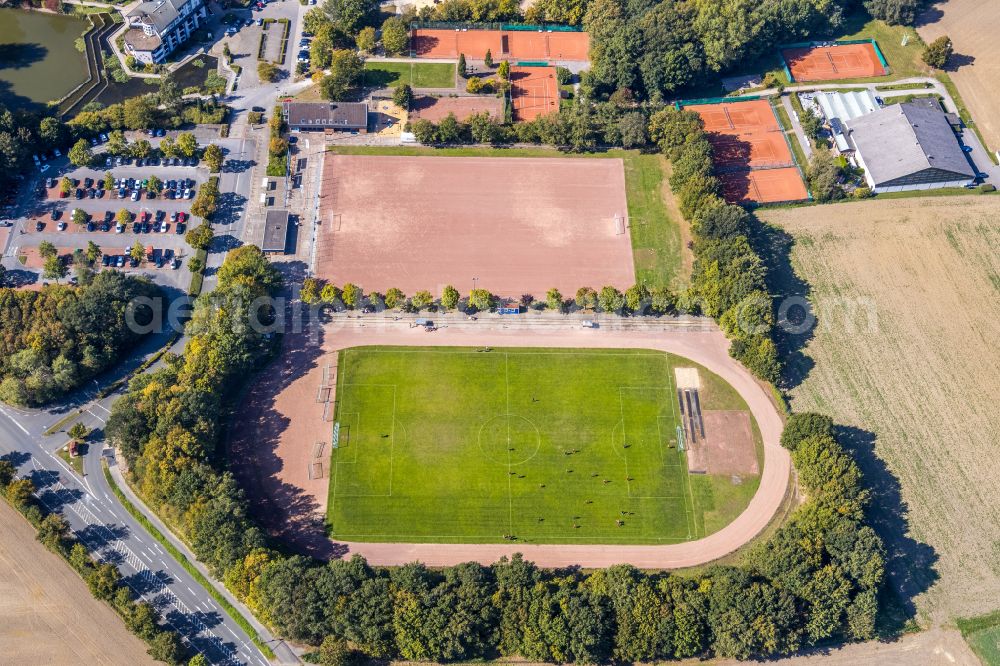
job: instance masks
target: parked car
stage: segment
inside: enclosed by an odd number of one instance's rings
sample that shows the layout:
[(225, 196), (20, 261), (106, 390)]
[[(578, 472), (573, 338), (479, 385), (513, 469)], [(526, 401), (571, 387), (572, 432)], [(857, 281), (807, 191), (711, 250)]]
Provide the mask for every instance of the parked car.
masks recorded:
[(101, 133), (100, 136), (100, 141), (103, 143), (108, 141), (108, 138), (106, 134), (105, 133)]
[(77, 188), (75, 192), (75, 198), (78, 199), (82, 199), (83, 197), (83, 191), (81, 188)]
[(122, 255), (118, 255), (116, 264), (118, 268), (121, 268), (125, 266), (126, 258), (124, 254)]
[(141, 158), (137, 158), (136, 161), (136, 166), (143, 166), (143, 159)]
[(86, 225), (86, 229), (88, 232), (92, 232), (95, 230), (95, 226), (93, 222), (88, 222)]
[(65, 222), (59, 222), (57, 225), (57, 230), (59, 231), (63, 231), (67, 228), (65, 227), (67, 226)]
[(84, 179), (84, 187), (86, 188), (90, 188), (92, 187), (94, 183), (93, 179), (88, 177)]
[(183, 212), (178, 212), (176, 221), (179, 223), (184, 223), (187, 219), (187, 214)]
[(138, 190), (134, 190), (132, 194), (131, 199), (133, 201), (138, 201), (139, 199), (140, 193)]
[(102, 198), (104, 197), (105, 191), (104, 189), (100, 189), (98, 190), (97, 191), (97, 198)]
[(36, 232), (40, 232), (44, 229), (45, 223), (40, 221), (37, 221), (35, 227)]
[(182, 223), (177, 223), (175, 227), (175, 233), (179, 235), (182, 235), (185, 231), (186, 225)]
[(102, 265), (106, 267), (110, 265), (112, 258), (110, 255), (103, 255), (102, 260)]
[(115, 228), (116, 233), (122, 233), (126, 230), (125, 229), (124, 225), (119, 222), (120, 223), (116, 223)]

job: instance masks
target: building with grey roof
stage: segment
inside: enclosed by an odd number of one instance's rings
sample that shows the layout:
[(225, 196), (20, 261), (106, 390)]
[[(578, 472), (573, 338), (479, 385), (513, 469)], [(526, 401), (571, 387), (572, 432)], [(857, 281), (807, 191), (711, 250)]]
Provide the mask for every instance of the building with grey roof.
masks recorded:
[(261, 245), (261, 251), (265, 253), (277, 253), (284, 254), (286, 251), (289, 226), (289, 214), (287, 210), (270, 210), (266, 212), (264, 233)]
[(923, 104), (906, 103), (893, 105), (845, 122), (848, 138), (855, 151), (854, 157), (859, 166), (865, 170), (865, 178), (874, 193), (965, 186), (975, 181), (976, 173), (962, 149), (952, 128), (942, 111)]
[(320, 102), (316, 103), (298, 102), (286, 102), (283, 106), (283, 114), (289, 128), (293, 131), (355, 131), (363, 133), (367, 131), (368, 121), (368, 107), (366, 103), (339, 102)]
[(124, 35), (125, 52), (144, 64), (163, 63), (167, 56), (190, 38), (193, 33), (207, 16), (205, 0), (145, 0), (129, 11), (126, 17), (129, 28)]

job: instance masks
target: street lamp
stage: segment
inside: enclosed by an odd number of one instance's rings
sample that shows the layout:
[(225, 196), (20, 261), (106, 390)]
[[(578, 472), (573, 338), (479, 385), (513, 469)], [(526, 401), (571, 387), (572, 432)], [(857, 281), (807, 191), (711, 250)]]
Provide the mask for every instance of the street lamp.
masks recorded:
[(473, 281), (473, 289), (474, 291), (477, 287), (477, 283), (479, 278), (474, 276), (472, 279)]

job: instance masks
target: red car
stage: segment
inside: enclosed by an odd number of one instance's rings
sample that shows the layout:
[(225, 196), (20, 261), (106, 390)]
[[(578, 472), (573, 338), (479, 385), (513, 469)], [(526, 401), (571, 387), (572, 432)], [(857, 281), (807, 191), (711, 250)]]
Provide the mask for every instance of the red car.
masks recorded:
[(182, 212), (179, 212), (177, 216), (177, 222), (180, 223), (184, 223), (186, 220), (186, 213)]

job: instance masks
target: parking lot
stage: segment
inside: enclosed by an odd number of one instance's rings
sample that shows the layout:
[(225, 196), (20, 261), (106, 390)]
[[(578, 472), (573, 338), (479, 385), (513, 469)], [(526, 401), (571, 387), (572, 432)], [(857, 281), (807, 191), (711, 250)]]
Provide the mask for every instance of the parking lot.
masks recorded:
[[(194, 253), (184, 240), (185, 231), (202, 220), (191, 220), (190, 208), (198, 189), (208, 177), (207, 168), (196, 166), (194, 161), (160, 160), (138, 164), (133, 159), (107, 168), (74, 168), (63, 161), (54, 162), (39, 184), (30, 214), (16, 222), (7, 256), (17, 257), (18, 269), (41, 272), (37, 249), (44, 240), (50, 242), (64, 255), (86, 247), (91, 240), (100, 247), (104, 255), (98, 264), (145, 272), (163, 283), (185, 288), (190, 278), (187, 269), (179, 270), (184, 259)], [(126, 256), (137, 241), (145, 248), (144, 260), (137, 264)], [(163, 183), (163, 190), (150, 197), (147, 183), (153, 175)], [(61, 196), (61, 181), (65, 176), (75, 183), (68, 196)], [(105, 178), (109, 171), (114, 181), (112, 190), (105, 189)], [(122, 224), (121, 210), (129, 211), (129, 223)], [(100, 157), (94, 162), (104, 165)]]

